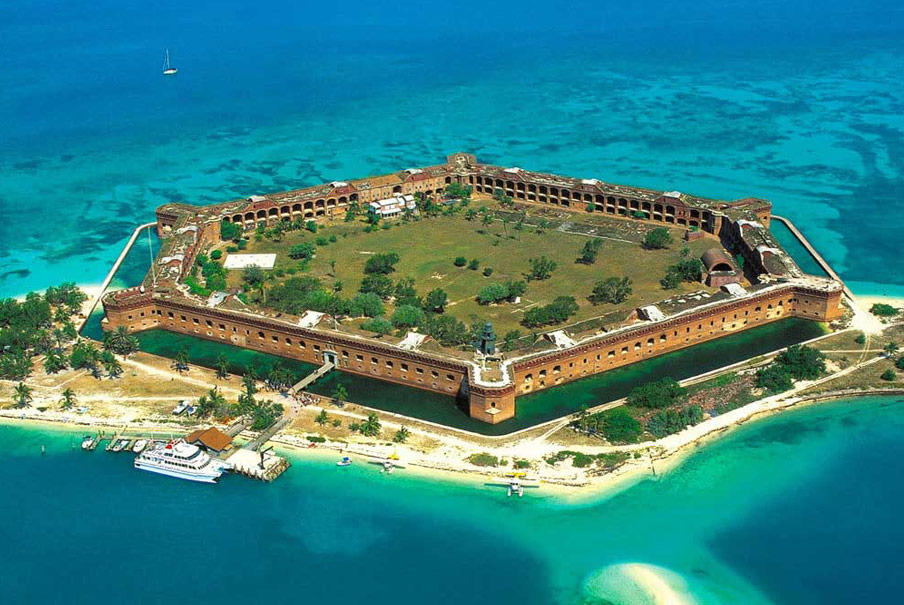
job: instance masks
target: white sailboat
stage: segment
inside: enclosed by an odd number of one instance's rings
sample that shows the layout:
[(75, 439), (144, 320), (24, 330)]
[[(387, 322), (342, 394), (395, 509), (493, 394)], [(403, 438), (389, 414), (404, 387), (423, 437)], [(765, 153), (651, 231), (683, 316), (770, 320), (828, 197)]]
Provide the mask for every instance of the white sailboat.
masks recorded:
[(165, 60), (163, 66), (163, 75), (173, 75), (177, 73), (178, 69), (171, 66), (168, 48), (165, 51)]

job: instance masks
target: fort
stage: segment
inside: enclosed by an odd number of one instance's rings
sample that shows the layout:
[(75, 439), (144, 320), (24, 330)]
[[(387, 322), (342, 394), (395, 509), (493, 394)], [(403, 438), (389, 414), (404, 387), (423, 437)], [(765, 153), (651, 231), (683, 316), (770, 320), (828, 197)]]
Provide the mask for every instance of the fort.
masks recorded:
[[(162, 240), (160, 253), (141, 286), (109, 293), (103, 298), (105, 331), (122, 325), (133, 331), (160, 328), (317, 364), (330, 363), (339, 370), (466, 399), (470, 416), (494, 424), (515, 416), (518, 397), (780, 319), (794, 316), (825, 323), (841, 317), (842, 284), (832, 279), (805, 274), (770, 234), (771, 203), (756, 197), (724, 202), (671, 191), (656, 191), (480, 163), (473, 154), (450, 154), (443, 164), (244, 199), (206, 207), (172, 202), (157, 209), (156, 229)], [(222, 223), (235, 224), (245, 231), (301, 219), (327, 223), (344, 215), (348, 209), (402, 196), (441, 200), (452, 183), (470, 187), (477, 199), (501, 192), (517, 204), (536, 209), (551, 208), (574, 216), (574, 222), (587, 215), (607, 220), (684, 230), (686, 240), (707, 239), (714, 247), (702, 255), (704, 290), (638, 307), (610, 321), (540, 334), (528, 347), (504, 353), (455, 350), (423, 346), (423, 335), (409, 334), (400, 339), (378, 339), (343, 325), (343, 318), (308, 312), (298, 316), (250, 307), (235, 301), (232, 292), (216, 292), (205, 298), (194, 293), (185, 283), (199, 255), (221, 245)]]

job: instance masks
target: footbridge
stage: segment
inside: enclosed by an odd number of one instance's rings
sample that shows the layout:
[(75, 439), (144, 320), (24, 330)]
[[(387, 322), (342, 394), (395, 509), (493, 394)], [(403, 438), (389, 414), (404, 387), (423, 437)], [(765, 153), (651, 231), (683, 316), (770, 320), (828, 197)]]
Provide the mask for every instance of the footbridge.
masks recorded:
[(321, 366), (317, 370), (306, 376), (291, 388), (293, 392), (297, 393), (303, 390), (320, 378), (331, 371), (336, 366), (331, 362), (326, 362)]

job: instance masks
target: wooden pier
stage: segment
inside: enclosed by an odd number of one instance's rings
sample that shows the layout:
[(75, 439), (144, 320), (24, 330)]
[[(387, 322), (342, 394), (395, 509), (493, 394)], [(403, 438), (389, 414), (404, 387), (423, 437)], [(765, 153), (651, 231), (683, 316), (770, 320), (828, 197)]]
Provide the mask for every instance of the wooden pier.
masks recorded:
[(289, 468), (290, 464), (288, 460), (274, 454), (269, 450), (259, 452), (243, 448), (233, 453), (227, 460), (232, 466), (232, 472), (237, 474), (267, 482), (273, 481)]

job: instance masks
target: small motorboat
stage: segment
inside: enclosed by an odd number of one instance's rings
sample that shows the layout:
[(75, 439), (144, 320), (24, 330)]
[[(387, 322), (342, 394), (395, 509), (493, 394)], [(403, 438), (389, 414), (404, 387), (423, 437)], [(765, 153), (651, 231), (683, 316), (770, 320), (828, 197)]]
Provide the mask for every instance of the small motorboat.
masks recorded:
[(188, 416), (192, 416), (196, 413), (197, 409), (195, 405), (191, 405), (187, 408), (186, 412)]
[(120, 452), (122, 449), (124, 444), (122, 439), (120, 439), (115, 441), (110, 449), (110, 451), (115, 452)]
[(178, 403), (178, 405), (173, 408), (172, 413), (174, 415), (180, 415), (184, 412), (189, 408), (189, 403), (186, 399)]
[(349, 466), (353, 463), (352, 462), (349, 457), (344, 457), (340, 460), (336, 464), (341, 467), (345, 466)]
[(90, 450), (94, 442), (94, 435), (86, 435), (81, 443), (81, 449), (86, 450)]
[(135, 442), (132, 448), (133, 453), (140, 454), (147, 446), (147, 440), (143, 439), (139, 439), (135, 441)]

